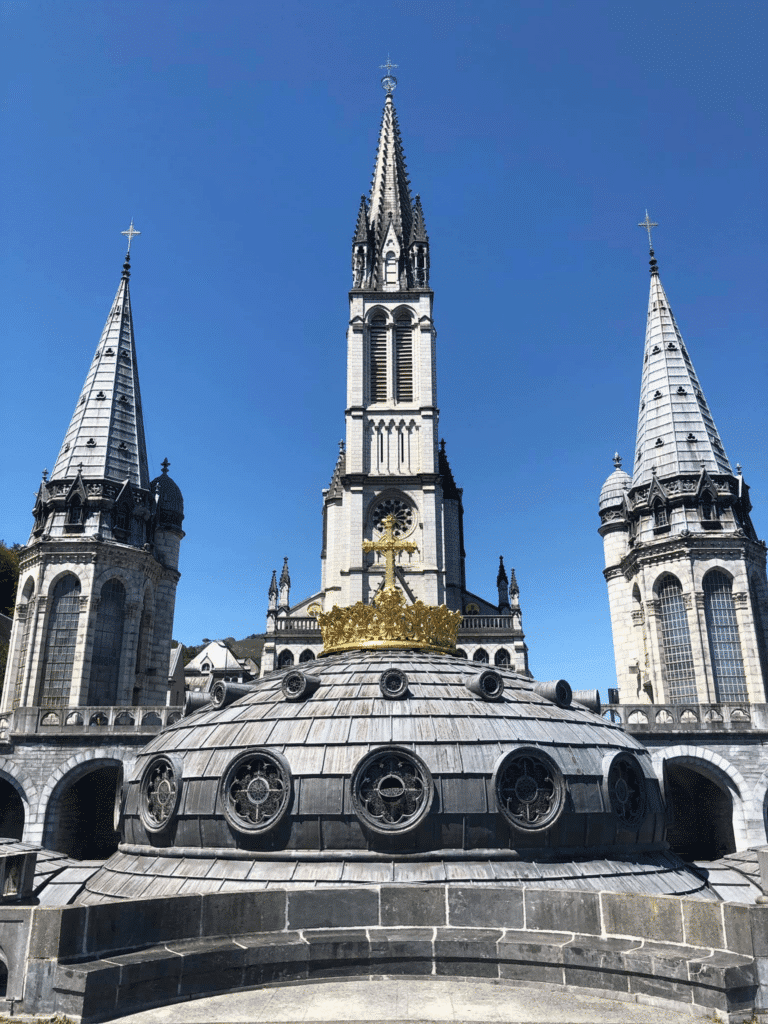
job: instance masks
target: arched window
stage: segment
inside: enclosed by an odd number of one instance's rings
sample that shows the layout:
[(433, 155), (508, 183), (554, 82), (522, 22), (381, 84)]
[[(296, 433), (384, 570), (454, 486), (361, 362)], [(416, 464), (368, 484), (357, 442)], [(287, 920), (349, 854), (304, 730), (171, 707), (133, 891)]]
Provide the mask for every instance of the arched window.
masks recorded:
[(53, 591), (47, 630), (42, 686), (41, 707), (65, 706), (69, 698), (79, 622), (81, 588), (79, 579), (71, 573), (60, 578)]
[(302, 652), (299, 658), (299, 662), (303, 663), (315, 660), (315, 655), (311, 650), (307, 649)]
[(125, 590), (121, 582), (114, 577), (103, 585), (101, 592), (94, 641), (89, 684), (88, 705), (116, 705), (122, 647), (124, 620)]
[(716, 701), (742, 701), (747, 699), (747, 689), (739, 633), (732, 592), (732, 580), (725, 573), (715, 570), (706, 575), (703, 582), (705, 614), (714, 679)]
[(289, 650), (283, 650), (278, 657), (278, 668), (291, 667), (294, 663), (294, 654)]
[(755, 637), (758, 649), (764, 686), (768, 698), (768, 638), (766, 634), (766, 624), (761, 610), (760, 593), (761, 588), (758, 577), (754, 576), (750, 579), (750, 596), (755, 632)]
[(668, 575), (663, 578), (658, 590), (660, 609), (660, 622), (666, 698), (669, 703), (686, 703), (698, 701), (696, 690), (695, 676), (687, 615), (681, 585), (674, 576)]
[(387, 330), (386, 321), (383, 315), (379, 314), (371, 319), (369, 330), (370, 377), (370, 402), (386, 402), (387, 392)]
[(24, 682), (28, 649), (33, 613), (29, 605), (34, 592), (34, 581), (30, 578), (26, 582), (22, 591), (21, 599), (17, 608), (17, 614), (22, 622), (21, 628), (22, 632), (16, 674), (13, 704), (13, 708), (20, 706)]
[(717, 517), (716, 513), (716, 509), (713, 502), (712, 495), (707, 491), (702, 496), (700, 506), (700, 512), (702, 520), (707, 521), (711, 521)]
[(82, 523), (83, 519), (83, 507), (82, 502), (79, 496), (75, 495), (70, 504), (68, 511), (67, 522), (72, 525), (76, 525)]
[(397, 257), (394, 251), (390, 250), (386, 253), (385, 260), (385, 264), (386, 284), (398, 284), (397, 265)]
[(488, 654), (484, 649), (480, 648), (474, 653), (473, 657), (473, 661), (481, 663), (489, 663), (489, 658)]
[(656, 528), (669, 526), (669, 520), (667, 507), (658, 500), (654, 504), (653, 509), (654, 521), (654, 525)]
[(413, 400), (413, 350), (411, 317), (408, 313), (403, 313), (398, 316), (395, 326), (396, 384), (396, 397), (398, 402), (409, 402)]
[(460, 648), (456, 648), (455, 655), (460, 658), (467, 659), (467, 652)]
[(511, 663), (510, 654), (506, 649), (502, 648), (495, 653), (494, 660), (494, 664), (499, 667), (509, 667)]

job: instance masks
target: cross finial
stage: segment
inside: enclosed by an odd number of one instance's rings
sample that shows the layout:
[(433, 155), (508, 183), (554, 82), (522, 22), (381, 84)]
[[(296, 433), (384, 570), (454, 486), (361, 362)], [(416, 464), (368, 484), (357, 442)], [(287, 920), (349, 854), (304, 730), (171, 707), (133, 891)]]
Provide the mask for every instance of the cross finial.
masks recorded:
[(646, 211), (645, 221), (638, 223), (638, 226), (647, 230), (649, 241), (649, 249), (653, 252), (651, 229), (659, 225), (655, 222), (651, 222), (647, 210)]
[(168, 470), (170, 466), (170, 461), (165, 457), (161, 464), (161, 468), (164, 475), (168, 473)]
[(133, 221), (132, 218), (129, 229), (121, 232), (122, 235), (127, 236), (128, 240), (128, 253), (130, 253), (132, 238), (142, 233), (134, 229)]
[(382, 85), (388, 95), (391, 95), (394, 91), (397, 85), (397, 78), (391, 74), (392, 70), (398, 67), (398, 65), (392, 63), (388, 54), (387, 62), (379, 67), (387, 72), (381, 79)]
[(394, 532), (398, 522), (394, 515), (390, 514), (382, 519), (383, 537), (378, 541), (363, 541), (362, 547), (364, 552), (374, 551), (383, 553), (385, 558), (385, 590), (395, 590), (395, 553), (402, 551), (413, 552), (418, 550), (418, 546), (412, 542), (395, 539)]

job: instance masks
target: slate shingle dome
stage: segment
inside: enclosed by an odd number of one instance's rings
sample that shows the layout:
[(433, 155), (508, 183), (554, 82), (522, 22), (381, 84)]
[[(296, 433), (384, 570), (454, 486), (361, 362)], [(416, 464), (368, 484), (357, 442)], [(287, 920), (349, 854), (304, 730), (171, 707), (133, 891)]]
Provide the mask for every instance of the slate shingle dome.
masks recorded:
[[(703, 883), (665, 850), (662, 800), (648, 752), (617, 726), (578, 706), (561, 707), (540, 693), (530, 678), (450, 656), (405, 651), (360, 652), (356, 650), (302, 665), (310, 677), (304, 695), (295, 700), (295, 669), (277, 671), (261, 679), (245, 697), (217, 709), (209, 706), (176, 722), (142, 749), (124, 793), (121, 848), (90, 881), (82, 902), (234, 889), (396, 882), (524, 883), (666, 893), (693, 892)], [(406, 676), (405, 696), (387, 696), (391, 669)]]
[(599, 499), (599, 511), (612, 507), (620, 505), (625, 494), (631, 485), (633, 479), (625, 471), (620, 468), (616, 468), (608, 477), (605, 481), (602, 487)]
[(157, 515), (160, 525), (181, 528), (184, 517), (184, 508), (183, 497), (179, 487), (167, 474), (167, 462), (162, 474), (154, 479), (150, 485), (150, 491), (156, 506)]

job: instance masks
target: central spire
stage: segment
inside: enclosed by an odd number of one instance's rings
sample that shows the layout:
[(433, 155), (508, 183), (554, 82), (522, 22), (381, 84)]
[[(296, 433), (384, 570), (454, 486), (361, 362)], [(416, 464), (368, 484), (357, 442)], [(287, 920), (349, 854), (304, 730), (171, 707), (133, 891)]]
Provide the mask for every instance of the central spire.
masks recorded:
[(402, 291), (429, 287), (429, 244), (420, 199), (412, 200), (401, 136), (392, 94), (395, 79), (388, 73), (382, 81), (387, 91), (380, 128), (376, 158), (369, 197), (362, 197), (353, 240), (353, 287), (381, 291)]

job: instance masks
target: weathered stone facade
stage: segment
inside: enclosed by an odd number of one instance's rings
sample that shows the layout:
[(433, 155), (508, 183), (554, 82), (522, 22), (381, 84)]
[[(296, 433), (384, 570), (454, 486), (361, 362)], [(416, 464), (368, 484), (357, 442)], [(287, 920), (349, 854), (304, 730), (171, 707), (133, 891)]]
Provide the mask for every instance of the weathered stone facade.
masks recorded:
[(34, 524), (27, 546), (21, 551), (19, 584), (0, 713), (2, 802), (9, 810), (2, 827), (6, 835), (41, 842), (61, 842), (56, 818), (59, 795), (91, 772), (98, 793), (83, 798), (112, 805), (119, 766), (166, 720), (169, 664), (183, 515), (182, 493), (168, 475), (167, 460), (156, 480), (149, 479), (129, 288), (129, 262), (127, 257), (119, 286), (50, 478), (44, 473), (34, 509)]
[[(695, 830), (706, 831), (718, 815), (722, 853), (766, 842), (766, 698), (768, 691), (766, 544), (757, 537), (750, 519), (749, 491), (739, 467), (732, 469), (659, 278), (657, 262), (651, 250), (651, 282), (633, 476), (622, 470), (619, 456), (600, 494), (600, 512), (616, 664), (618, 703), (611, 711), (653, 751), (656, 766), (665, 782), (672, 818), (686, 814), (685, 807), (710, 805), (709, 821), (695, 822), (689, 813), (686, 844)], [(717, 811), (722, 794), (727, 802)]]

